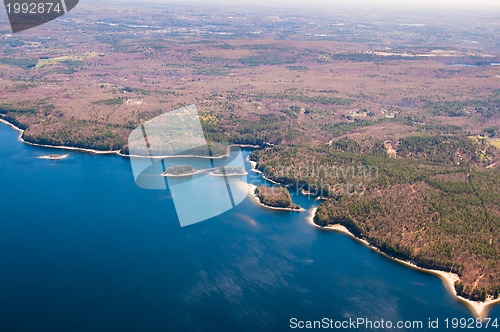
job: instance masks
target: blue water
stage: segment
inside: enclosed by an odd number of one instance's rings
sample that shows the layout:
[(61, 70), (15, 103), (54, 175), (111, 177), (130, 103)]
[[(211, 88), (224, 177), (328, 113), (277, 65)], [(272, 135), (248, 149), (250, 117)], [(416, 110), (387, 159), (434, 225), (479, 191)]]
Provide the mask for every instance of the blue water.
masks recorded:
[[(67, 159), (54, 161), (35, 157), (64, 151), (30, 146), (19, 142), (17, 132), (0, 123), (0, 208), (0, 331), (288, 331), (292, 316), (302, 320), (317, 320), (325, 317), (338, 320), (362, 317), (374, 320), (422, 320), (426, 325), (429, 318), (472, 317), (468, 309), (449, 294), (436, 276), (410, 269), (381, 255), (346, 235), (314, 228), (306, 221), (307, 213), (273, 211), (258, 206), (249, 198), (234, 209), (208, 221), (180, 228), (169, 192), (141, 189), (135, 185), (128, 158), (72, 152)], [(318, 204), (306, 197), (293, 195), (293, 200), (308, 209)], [(249, 180), (263, 182), (255, 172), (249, 172)], [(500, 317), (499, 307), (491, 309), (490, 317)], [(192, 202), (194, 207), (204, 202)]]

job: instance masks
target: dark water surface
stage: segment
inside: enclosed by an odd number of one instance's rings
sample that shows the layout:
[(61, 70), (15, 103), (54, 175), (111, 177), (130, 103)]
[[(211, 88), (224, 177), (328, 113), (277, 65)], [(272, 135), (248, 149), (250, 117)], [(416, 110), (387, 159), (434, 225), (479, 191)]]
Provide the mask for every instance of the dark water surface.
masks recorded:
[[(35, 157), (65, 151), (29, 146), (18, 141), (18, 132), (0, 123), (0, 331), (279, 331), (289, 329), (291, 317), (304, 320), (364, 318), (372, 320), (422, 320), (425, 328), (429, 319), (472, 317), (468, 309), (448, 293), (438, 277), (402, 266), (343, 234), (314, 228), (306, 220), (308, 213), (272, 211), (258, 206), (249, 198), (232, 210), (205, 222), (181, 228), (169, 192), (141, 189), (134, 184), (129, 159), (120, 157), (73, 152), (64, 160), (43, 160)], [(293, 195), (293, 201), (309, 209), (319, 204), (303, 196)], [(256, 173), (250, 171), (248, 177), (253, 183), (262, 181)], [(499, 307), (491, 309), (490, 317), (500, 317)], [(192, 202), (194, 208), (204, 202)]]

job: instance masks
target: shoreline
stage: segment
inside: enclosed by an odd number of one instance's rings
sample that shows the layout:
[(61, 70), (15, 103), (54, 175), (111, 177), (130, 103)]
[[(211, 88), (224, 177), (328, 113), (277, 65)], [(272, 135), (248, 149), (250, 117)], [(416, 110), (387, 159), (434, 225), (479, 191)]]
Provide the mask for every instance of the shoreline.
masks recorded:
[(119, 150), (101, 151), (92, 149), (82, 148), (63, 146), (55, 146), (35, 143), (29, 142), (23, 139), (22, 136), (25, 130), (22, 129), (9, 122), (2, 117), (0, 117), (0, 122), (5, 124), (9, 126), (19, 132), (19, 140), (24, 143), (33, 146), (49, 148), (69, 150), (86, 152), (96, 154), (115, 154), (121, 156), (126, 157), (129, 155), (122, 154)]
[[(441, 279), (446, 289), (454, 295), (457, 301), (464, 303), (476, 318), (486, 318), (492, 305), (500, 302), (500, 298), (496, 299), (489, 299), (484, 302), (479, 302), (470, 300), (457, 295), (454, 285), (455, 281), (460, 280), (459, 275), (449, 272), (422, 268), (410, 262), (404, 261), (387, 255), (365, 240), (356, 237), (344, 226), (337, 224), (324, 227), (314, 224), (314, 216), (317, 210), (317, 207), (310, 210), (310, 215), (306, 218), (310, 224), (319, 229), (337, 231), (345, 234), (349, 236), (390, 259), (400, 263), (411, 268), (436, 275)], [(92, 149), (62, 146), (54, 146), (28, 142), (22, 138), (24, 130), (9, 122), (0, 115), (0, 123), (4, 123), (18, 132), (20, 141), (31, 146), (78, 151), (101, 155), (108, 154), (112, 154), (127, 158), (152, 158), (150, 157), (123, 154), (119, 150), (101, 151)], [(233, 144), (228, 146), (228, 151), (225, 155), (216, 157), (206, 157), (189, 155), (185, 156), (168, 156), (162, 157), (156, 156), (152, 159), (167, 158), (196, 158), (219, 159), (229, 156), (230, 148), (234, 146), (256, 148), (261, 146), (244, 144)], [(247, 183), (250, 196), (262, 207), (275, 210), (299, 212), (308, 211), (301, 207), (299, 210), (287, 208), (272, 207), (261, 203), (258, 197), (254, 193), (256, 186)], [(256, 169), (257, 163), (250, 160), (248, 156), (246, 159), (252, 166), (252, 171), (261, 174), (262, 178), (275, 184), (280, 184), (270, 179), (266, 178), (260, 170)], [(168, 177), (179, 177), (190, 176), (202, 172), (203, 170), (191, 174), (181, 175), (162, 175)], [(69, 153), (58, 158), (50, 158), (50, 156), (42, 156), (37, 158), (44, 159), (65, 159)], [(211, 175), (217, 176), (215, 173)], [(320, 199), (319, 196), (316, 200)]]
[(250, 156), (249, 156), (245, 159), (251, 164), (252, 168), (251, 171), (255, 172), (256, 173), (261, 174), (261, 177), (266, 180), (274, 184), (280, 185), (281, 184), (277, 182), (266, 177), (261, 171), (257, 169), (257, 162), (250, 160)]
[(457, 295), (455, 288), (455, 282), (460, 280), (460, 277), (455, 273), (438, 270), (422, 268), (410, 262), (395, 258), (385, 253), (365, 240), (357, 237), (353, 234), (344, 226), (340, 224), (329, 225), (324, 227), (314, 223), (314, 217), (318, 208), (316, 207), (311, 209), (307, 221), (313, 226), (319, 229), (337, 231), (345, 234), (360, 242), (379, 253), (390, 259), (413, 269), (432, 274), (439, 277), (448, 291), (454, 296), (456, 300), (466, 305), (475, 318), (483, 319), (488, 317), (490, 307), (495, 304), (500, 302), (500, 298), (494, 299), (489, 299), (484, 302), (480, 302), (467, 299), (461, 296)]
[(303, 212), (308, 211), (303, 208), (297, 209), (288, 208), (276, 207), (270, 206), (262, 203), (255, 193), (256, 186), (252, 184), (247, 183), (248, 188), (249, 190), (249, 194), (257, 204), (265, 208), (271, 209), (274, 210), (286, 211), (297, 212)]
[[(388, 255), (365, 240), (357, 237), (353, 234), (344, 226), (340, 224), (330, 225), (323, 227), (314, 223), (314, 217), (318, 208), (316, 207), (311, 209), (309, 214), (306, 218), (311, 225), (322, 230), (328, 230), (340, 232), (360, 242), (388, 258), (413, 269), (432, 274), (439, 277), (447, 290), (453, 295), (458, 302), (465, 304), (475, 318), (479, 318), (483, 319), (488, 317), (490, 307), (495, 304), (500, 302), (500, 298), (494, 299), (489, 299), (484, 302), (473, 301), (457, 295), (455, 288), (455, 281), (460, 280), (460, 277), (456, 274), (439, 270), (427, 269), (418, 266), (410, 262), (404, 261)], [(247, 160), (252, 166), (252, 171), (260, 173), (263, 178), (272, 182), (274, 182), (265, 178), (261, 171), (256, 169), (257, 163), (251, 160), (247, 156)], [(259, 205), (266, 206), (261, 203), (254, 193), (256, 186), (248, 184), (249, 188), (253, 188), (251, 194)], [(324, 197), (316, 197), (315, 201), (325, 199)], [(300, 194), (311, 194), (305, 191)]]
[(119, 152), (122, 150), (114, 150), (104, 151), (86, 148), (63, 146), (50, 145), (34, 143), (25, 140), (21, 137), (25, 130), (22, 129), (4, 119), (0, 113), (0, 123), (3, 123), (9, 126), (15, 130), (19, 132), (19, 140), (24, 143), (33, 146), (49, 148), (58, 149), (77, 151), (90, 153), (95, 154), (110, 154), (117, 155), (121, 157), (130, 158), (142, 158), (155, 159), (178, 158), (194, 158), (217, 159), (222, 159), (228, 157), (230, 154), (230, 147), (253, 148), (257, 149), (261, 147), (257, 145), (245, 144), (233, 144), (229, 145), (225, 154), (220, 156), (212, 157), (191, 155), (161, 156), (143, 156), (126, 154)]

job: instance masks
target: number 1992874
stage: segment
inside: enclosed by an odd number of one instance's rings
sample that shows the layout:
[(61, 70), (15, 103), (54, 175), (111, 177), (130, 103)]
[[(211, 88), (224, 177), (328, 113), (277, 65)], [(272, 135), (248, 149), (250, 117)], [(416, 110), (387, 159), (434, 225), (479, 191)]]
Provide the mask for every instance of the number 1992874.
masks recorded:
[(21, 3), (7, 3), (6, 6), (7, 13), (20, 14), (20, 13), (25, 14), (42, 14), (57, 13), (61, 13), (62, 11), (60, 3), (33, 3), (23, 2)]

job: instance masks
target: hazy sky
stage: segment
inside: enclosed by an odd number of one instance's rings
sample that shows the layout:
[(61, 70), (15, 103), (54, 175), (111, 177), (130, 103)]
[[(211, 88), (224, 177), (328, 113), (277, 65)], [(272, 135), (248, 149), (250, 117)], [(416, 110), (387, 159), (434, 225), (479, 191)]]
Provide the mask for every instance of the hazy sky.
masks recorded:
[[(347, 3), (365, 5), (369, 6), (372, 5), (385, 5), (393, 7), (427, 7), (431, 8), (436, 6), (445, 7), (481, 8), (500, 8), (500, 0), (351, 0), (347, 1), (343, 0), (312, 0), (308, 1), (300, 0), (291, 0), (291, 2), (304, 3), (332, 4), (339, 3), (337, 4)], [(275, 0), (280, 1), (282, 0)]]
[(269, 5), (291, 7), (289, 8), (306, 6), (317, 7), (333, 7), (337, 6), (360, 7), (370, 7), (379, 6), (394, 8), (425, 8), (430, 9), (435, 8), (444, 9), (442, 8), (489, 10), (500, 10), (500, 0), (148, 0), (151, 2), (162, 3), (180, 3), (184, 2), (197, 3), (206, 3), (240, 5)]

